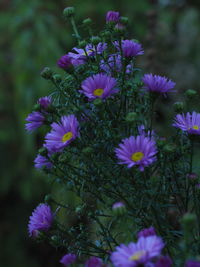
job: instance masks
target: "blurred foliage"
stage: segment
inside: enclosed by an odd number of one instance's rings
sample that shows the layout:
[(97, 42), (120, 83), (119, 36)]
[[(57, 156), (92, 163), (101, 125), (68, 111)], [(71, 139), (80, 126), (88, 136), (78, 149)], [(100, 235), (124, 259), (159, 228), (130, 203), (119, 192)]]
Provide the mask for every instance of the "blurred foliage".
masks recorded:
[[(45, 179), (40, 172), (34, 170), (33, 162), (37, 149), (42, 143), (42, 135), (38, 133), (29, 136), (24, 129), (24, 120), (38, 98), (51, 93), (51, 86), (38, 75), (44, 66), (49, 66), (57, 72), (56, 62), (59, 57), (73, 47), (75, 39), (71, 37), (71, 26), (63, 21), (62, 10), (67, 6), (76, 6), (78, 25), (81, 25), (82, 20), (88, 17), (92, 18), (97, 33), (105, 19), (105, 13), (109, 10), (118, 10), (122, 14), (129, 17), (129, 27), (133, 37), (144, 43), (145, 53), (144, 61), (140, 63), (146, 66), (146, 71), (151, 71), (167, 75), (177, 82), (177, 88), (184, 90), (189, 88), (199, 90), (200, 47), (200, 2), (196, 0), (139, 0), (103, 0), (99, 1), (89, 0), (50, 1), (32, 0), (27, 1), (19, 0), (2, 0), (0, 4), (1, 10), (0, 24), (1, 32), (0, 44), (1, 48), (0, 61), (1, 70), (0, 75), (1, 82), (0, 101), (0, 115), (1, 121), (0, 134), (1, 156), (0, 165), (1, 169), (0, 192), (2, 207), (1, 213), (2, 217), (0, 224), (1, 251), (0, 259), (1, 265), (5, 267), (14, 266), (27, 266), (31, 267), (46, 266), (61, 266), (57, 263), (60, 255), (55, 255), (55, 251), (46, 245), (39, 245), (29, 240), (26, 231), (28, 218), (35, 206), (44, 199), (45, 194), (51, 192), (51, 184), (46, 176)], [(170, 114), (168, 109), (161, 112), (158, 105), (160, 119), (164, 114)]]

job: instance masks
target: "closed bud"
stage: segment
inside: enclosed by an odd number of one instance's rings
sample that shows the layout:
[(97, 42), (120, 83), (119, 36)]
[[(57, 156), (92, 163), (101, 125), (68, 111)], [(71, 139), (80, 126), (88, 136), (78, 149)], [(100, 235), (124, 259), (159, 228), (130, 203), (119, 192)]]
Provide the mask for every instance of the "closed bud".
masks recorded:
[(85, 147), (84, 149), (83, 147), (82, 153), (86, 154), (90, 154), (94, 152), (93, 148), (91, 147)]
[(55, 247), (60, 246), (61, 242), (61, 240), (59, 236), (54, 235), (51, 237), (51, 241), (52, 245), (57, 246)]
[(62, 153), (58, 158), (58, 161), (62, 163), (67, 161), (68, 159), (69, 161), (69, 155), (65, 153), (66, 154)]
[(189, 90), (186, 90), (185, 94), (188, 98), (192, 98), (196, 96), (197, 95), (197, 91), (192, 89), (187, 89)]
[(52, 199), (51, 195), (49, 194), (45, 196), (44, 201), (47, 203), (49, 203)]
[(94, 105), (96, 106), (100, 106), (103, 102), (101, 98), (96, 98), (93, 102)]
[(43, 78), (48, 80), (52, 78), (53, 73), (50, 68), (46, 67), (41, 71), (41, 75)]
[(182, 112), (184, 108), (184, 103), (182, 102), (175, 102), (173, 106), (174, 106), (175, 113), (176, 112)]
[(40, 104), (35, 104), (33, 110), (36, 111), (40, 111), (40, 107), (41, 109)]
[(85, 48), (87, 44), (88, 43), (84, 40), (79, 42), (79, 47), (81, 48)]
[(62, 80), (61, 75), (59, 74), (55, 74), (54, 76), (53, 74), (53, 79), (56, 83), (60, 83)]
[(82, 21), (84, 22), (82, 22), (84, 26), (90, 26), (92, 23), (92, 19), (88, 18), (84, 20)]
[(191, 232), (195, 229), (197, 221), (197, 218), (195, 214), (190, 213), (187, 213), (182, 217), (181, 221), (183, 228), (184, 232), (186, 232), (191, 235)]
[(75, 11), (74, 7), (68, 7), (64, 9), (63, 12), (64, 17), (69, 18), (73, 16), (74, 16), (75, 12)]
[(121, 24), (119, 23), (115, 26), (114, 31), (114, 32), (120, 36), (123, 36), (125, 31), (125, 27)]
[(43, 156), (47, 156), (48, 152), (48, 150), (44, 147), (43, 147), (38, 150), (39, 154)]
[(112, 34), (111, 33), (110, 31), (105, 31), (101, 33), (101, 36), (105, 38), (110, 38)]
[(122, 17), (124, 16), (120, 17), (120, 22), (125, 25), (129, 24), (128, 23), (128, 17)]
[(97, 36), (93, 36), (91, 39), (92, 44), (96, 45), (101, 42), (101, 38)]
[(126, 208), (124, 204), (125, 203), (119, 202), (115, 202), (117, 203), (114, 203), (112, 207), (112, 212), (113, 210), (114, 215), (119, 216), (121, 216), (125, 214), (126, 212)]
[(172, 153), (175, 152), (176, 148), (174, 144), (166, 144), (163, 148), (164, 152), (168, 153)]
[(126, 115), (125, 120), (128, 122), (132, 122), (136, 121), (138, 116), (136, 112), (130, 112)]

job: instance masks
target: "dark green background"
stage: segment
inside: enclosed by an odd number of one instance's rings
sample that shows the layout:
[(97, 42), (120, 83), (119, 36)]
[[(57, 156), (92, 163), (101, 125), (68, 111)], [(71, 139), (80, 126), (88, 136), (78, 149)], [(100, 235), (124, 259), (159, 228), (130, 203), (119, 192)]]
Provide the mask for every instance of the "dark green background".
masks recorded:
[[(144, 68), (146, 72), (152, 72), (160, 74), (165, 74), (177, 82), (177, 89), (181, 92), (189, 88), (199, 90), (200, 56), (200, 2), (196, 0), (139, 0), (103, 0), (99, 1), (91, 0), (58, 1), (50, 0), (46, 1), (38, 0), (1, 0), (0, 27), (1, 31), (0, 42), (1, 47), (0, 62), (1, 69), (0, 74), (1, 85), (0, 96), (0, 141), (1, 153), (0, 166), (1, 170), (0, 191), (1, 208), (0, 233), (0, 266), (5, 267), (18, 267), (61, 266), (57, 263), (61, 254), (46, 244), (38, 244), (29, 238), (27, 232), (27, 225), (29, 217), (32, 211), (40, 202), (44, 201), (44, 195), (52, 191), (49, 179), (33, 168), (33, 163), (37, 150), (43, 144), (41, 131), (31, 135), (26, 133), (24, 129), (24, 120), (39, 97), (50, 94), (53, 86), (40, 77), (40, 72), (44, 66), (49, 66), (56, 72), (62, 73), (56, 66), (57, 59), (72, 48), (75, 40), (71, 37), (72, 31), (69, 23), (65, 23), (61, 11), (67, 6), (75, 6), (78, 25), (81, 25), (81, 21), (85, 18), (90, 17), (94, 20), (94, 26), (97, 31), (102, 27), (105, 21), (105, 13), (109, 10), (119, 11), (123, 15), (129, 17), (130, 21), (129, 29), (133, 38), (139, 39), (144, 45), (145, 55), (140, 63)], [(170, 101), (166, 101), (166, 109), (161, 108), (160, 117), (168, 118)], [(177, 98), (179, 101), (184, 94), (180, 93)]]

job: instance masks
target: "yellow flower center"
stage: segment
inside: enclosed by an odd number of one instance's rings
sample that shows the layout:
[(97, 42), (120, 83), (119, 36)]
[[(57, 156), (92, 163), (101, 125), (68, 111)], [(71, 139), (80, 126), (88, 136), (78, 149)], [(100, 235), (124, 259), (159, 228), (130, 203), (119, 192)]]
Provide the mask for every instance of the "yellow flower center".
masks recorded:
[(101, 96), (104, 92), (104, 90), (100, 88), (96, 89), (95, 89), (93, 93), (95, 96)]
[(139, 251), (135, 253), (130, 257), (129, 256), (129, 260), (133, 261), (137, 261), (137, 260), (141, 259), (142, 255), (143, 257), (145, 253), (145, 251)]
[(68, 132), (64, 134), (62, 138), (62, 142), (64, 142), (68, 141), (73, 137), (73, 133), (72, 132)]
[(195, 125), (192, 127), (194, 130), (199, 130), (199, 126)]
[(141, 152), (136, 152), (132, 154), (131, 159), (135, 162), (140, 161), (144, 156), (145, 155)]

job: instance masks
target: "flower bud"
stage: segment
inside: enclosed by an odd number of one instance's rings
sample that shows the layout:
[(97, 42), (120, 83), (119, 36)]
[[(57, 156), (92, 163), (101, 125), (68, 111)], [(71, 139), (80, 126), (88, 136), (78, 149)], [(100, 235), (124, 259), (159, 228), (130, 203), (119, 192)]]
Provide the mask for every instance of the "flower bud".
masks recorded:
[(122, 17), (121, 16), (120, 21), (123, 25), (127, 25), (128, 23), (128, 17)]
[(137, 120), (138, 116), (136, 112), (130, 112), (126, 115), (125, 120), (128, 122), (133, 122)]
[(84, 26), (90, 26), (92, 24), (92, 20), (89, 18), (86, 19), (82, 21), (84, 22), (82, 22)]
[(59, 74), (55, 74), (54, 76), (53, 74), (53, 79), (56, 83), (60, 83), (62, 80), (61, 75)]
[(190, 173), (186, 175), (188, 176), (187, 177), (190, 183), (195, 185), (197, 183), (198, 179), (198, 174), (194, 173)]
[(173, 106), (174, 106), (175, 113), (176, 112), (182, 112), (184, 108), (184, 103), (182, 102), (175, 102)]
[(106, 15), (106, 22), (108, 23), (112, 22), (111, 23), (115, 22), (113, 23), (117, 23), (119, 21), (120, 17), (120, 16), (119, 12), (112, 11), (108, 11)]
[(93, 102), (94, 105), (96, 106), (100, 106), (103, 102), (101, 98), (96, 98)]
[(195, 214), (190, 213), (186, 213), (182, 218), (181, 221), (183, 228), (188, 231), (193, 231), (193, 230), (196, 226), (197, 218)]
[(51, 237), (51, 241), (52, 245), (57, 246), (55, 247), (60, 246), (61, 240), (59, 236), (54, 235)]
[(79, 42), (79, 47), (81, 48), (85, 48), (87, 44), (88, 43), (84, 40)]
[(119, 216), (121, 216), (125, 214), (126, 213), (126, 209), (125, 205), (121, 202), (117, 202), (115, 203), (114, 203), (112, 207), (112, 212), (113, 210), (114, 215)]
[(33, 110), (36, 111), (40, 111), (40, 104), (35, 104)]
[(174, 144), (166, 144), (163, 148), (164, 152), (168, 153), (172, 153), (175, 152), (176, 148)]
[(101, 33), (101, 36), (105, 38), (110, 38), (112, 34), (111, 33), (110, 31), (105, 31)]
[(44, 147), (43, 147), (39, 149), (38, 152), (39, 154), (43, 156), (47, 156), (48, 152), (48, 150)]
[(125, 31), (125, 27), (121, 24), (119, 23), (115, 26), (114, 31), (114, 32), (120, 36), (124, 36), (123, 35)]
[(94, 152), (93, 148), (91, 147), (85, 147), (84, 149), (83, 147), (82, 153), (86, 154), (90, 154)]
[(52, 199), (51, 195), (49, 194), (45, 196), (44, 201), (47, 203), (49, 203)]
[(97, 36), (93, 36), (91, 39), (92, 44), (96, 45), (101, 42), (101, 38)]
[(74, 16), (75, 12), (75, 11), (74, 7), (68, 7), (64, 9), (63, 12), (64, 17), (69, 18), (73, 16)]
[(191, 98), (195, 97), (197, 95), (197, 91), (192, 89), (188, 89), (188, 91), (187, 89), (185, 93), (186, 97)]
[(43, 78), (48, 80), (52, 78), (53, 73), (50, 68), (46, 67), (41, 71), (41, 75)]

